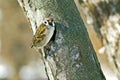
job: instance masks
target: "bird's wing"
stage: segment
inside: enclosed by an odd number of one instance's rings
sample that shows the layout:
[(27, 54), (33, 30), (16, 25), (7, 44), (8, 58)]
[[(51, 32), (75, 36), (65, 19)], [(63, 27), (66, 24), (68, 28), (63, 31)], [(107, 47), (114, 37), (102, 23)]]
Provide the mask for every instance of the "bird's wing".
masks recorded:
[(46, 25), (42, 23), (37, 29), (35, 34), (33, 38), (33, 45), (36, 46), (37, 46), (38, 42), (39, 43), (45, 38), (47, 30), (47, 26)]
[(37, 30), (35, 34), (35, 35), (37, 38), (41, 38), (44, 37), (47, 31), (47, 28), (45, 24), (41, 24)]

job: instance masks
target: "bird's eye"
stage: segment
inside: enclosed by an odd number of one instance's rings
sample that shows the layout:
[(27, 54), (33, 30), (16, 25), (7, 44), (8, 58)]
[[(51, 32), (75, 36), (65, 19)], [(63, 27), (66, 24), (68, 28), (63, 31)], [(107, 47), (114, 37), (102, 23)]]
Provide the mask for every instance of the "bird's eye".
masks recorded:
[(44, 23), (46, 24), (48, 22), (45, 21)]

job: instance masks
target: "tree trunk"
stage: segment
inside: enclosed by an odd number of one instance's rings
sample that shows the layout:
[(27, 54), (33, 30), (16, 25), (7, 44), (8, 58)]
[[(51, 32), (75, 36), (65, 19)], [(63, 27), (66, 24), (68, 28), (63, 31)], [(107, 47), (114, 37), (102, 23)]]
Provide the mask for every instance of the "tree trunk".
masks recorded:
[(49, 16), (53, 18), (55, 22), (56, 28), (56, 30), (50, 44), (45, 47), (46, 58), (44, 58), (44, 60), (47, 72), (48, 78), (50, 80), (105, 80), (105, 78), (102, 72), (94, 50), (90, 41), (87, 31), (83, 22), (80, 16), (76, 6), (74, 2), (74, 0), (18, 0), (19, 3), (23, 9), (27, 16), (29, 21), (30, 21), (33, 32), (33, 34), (35, 33), (36, 29), (45, 18)]

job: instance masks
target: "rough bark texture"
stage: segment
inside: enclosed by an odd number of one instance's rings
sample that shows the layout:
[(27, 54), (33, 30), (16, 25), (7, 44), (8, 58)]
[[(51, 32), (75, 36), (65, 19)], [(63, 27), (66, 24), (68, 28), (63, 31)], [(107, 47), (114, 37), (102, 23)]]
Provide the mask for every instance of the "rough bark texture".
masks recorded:
[[(34, 34), (36, 30), (36, 28), (45, 18), (49, 16), (53, 18), (55, 20), (56, 24), (56, 31), (54, 35), (52, 41), (51, 39), (51, 44), (46, 46), (45, 49), (46, 56), (45, 63), (45, 64), (49, 63), (48, 64), (46, 68), (48, 68), (48, 65), (50, 69), (47, 73), (49, 77), (48, 79), (53, 80), (105, 80), (105, 78), (101, 70), (100, 66), (89, 38), (88, 35), (87, 31), (80, 16), (75, 4), (73, 0), (18, 0), (19, 3), (24, 10), (31, 24), (31, 26)], [(51, 75), (54, 79), (50, 78)]]

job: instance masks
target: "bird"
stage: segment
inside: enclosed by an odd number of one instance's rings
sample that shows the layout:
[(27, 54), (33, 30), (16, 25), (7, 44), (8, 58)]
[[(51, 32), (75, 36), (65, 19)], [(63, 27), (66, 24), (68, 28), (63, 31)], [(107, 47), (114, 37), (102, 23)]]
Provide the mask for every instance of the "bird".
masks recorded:
[[(42, 53), (44, 53), (44, 48), (49, 42), (53, 35), (55, 30), (55, 23), (53, 19), (54, 18), (47, 17), (49, 18), (47, 18), (40, 24), (38, 28), (37, 28), (32, 40), (32, 44), (31, 48), (34, 47), (38, 47), (36, 48), (41, 49)], [(46, 54), (44, 54), (44, 55), (45, 55)]]

